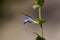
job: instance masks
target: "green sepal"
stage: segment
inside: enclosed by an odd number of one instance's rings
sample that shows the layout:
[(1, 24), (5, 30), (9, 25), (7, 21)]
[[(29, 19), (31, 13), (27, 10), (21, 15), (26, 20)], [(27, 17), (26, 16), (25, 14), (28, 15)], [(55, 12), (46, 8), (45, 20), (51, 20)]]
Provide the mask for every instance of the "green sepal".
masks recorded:
[(44, 2), (44, 0), (35, 0), (35, 3), (39, 5), (40, 7), (43, 6)]
[(35, 24), (39, 24), (39, 22), (37, 21), (35, 21)]
[(36, 40), (44, 40), (46, 39), (40, 36), (40, 35), (35, 32), (32, 32), (37, 35)]
[(37, 19), (35, 19), (36, 23), (34, 24), (39, 24), (39, 20)]

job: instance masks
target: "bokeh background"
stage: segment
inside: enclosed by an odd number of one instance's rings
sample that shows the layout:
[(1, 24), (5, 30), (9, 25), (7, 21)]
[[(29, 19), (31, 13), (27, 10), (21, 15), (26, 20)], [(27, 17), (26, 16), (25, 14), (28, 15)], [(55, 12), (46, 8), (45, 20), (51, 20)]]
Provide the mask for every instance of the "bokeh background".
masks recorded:
[[(28, 12), (26, 13), (28, 14), (35, 18), (38, 18), (38, 12), (37, 14), (38, 10), (34, 10), (32, 7), (34, 4), (34, 0), (4, 0), (2, 1), (1, 2), (1, 8), (0, 12), (2, 12), (0, 14), (4, 15), (5, 18), (1, 19), (0, 22), (0, 40), (35, 40), (36, 36), (36, 35), (32, 33), (34, 32), (38, 32), (36, 33), (40, 34), (40, 29), (39, 25), (33, 24), (30, 23), (29, 25), (29, 23), (25, 24), (24, 23), (24, 17), (26, 17), (22, 14), (21, 10), (22, 11)], [(47, 20), (47, 22), (43, 24), (44, 36), (46, 39), (47, 40), (60, 40), (60, 0), (45, 0), (45, 3), (43, 7), (42, 8), (42, 17)]]

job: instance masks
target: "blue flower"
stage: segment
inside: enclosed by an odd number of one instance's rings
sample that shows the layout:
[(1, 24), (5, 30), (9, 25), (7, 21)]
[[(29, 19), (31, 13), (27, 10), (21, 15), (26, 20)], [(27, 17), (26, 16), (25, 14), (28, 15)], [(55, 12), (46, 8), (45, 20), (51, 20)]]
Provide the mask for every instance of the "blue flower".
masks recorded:
[(24, 24), (27, 23), (39, 23), (37, 22), (31, 18), (27, 16), (26, 16), (24, 20)]

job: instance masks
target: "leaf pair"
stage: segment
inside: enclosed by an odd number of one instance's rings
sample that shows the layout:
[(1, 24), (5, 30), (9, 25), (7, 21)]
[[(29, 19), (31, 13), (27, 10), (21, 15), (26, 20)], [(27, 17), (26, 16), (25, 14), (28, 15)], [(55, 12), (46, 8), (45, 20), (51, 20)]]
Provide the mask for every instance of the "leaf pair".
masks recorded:
[(40, 22), (38, 23), (42, 24), (46, 22), (48, 20), (42, 19), (38, 21)]

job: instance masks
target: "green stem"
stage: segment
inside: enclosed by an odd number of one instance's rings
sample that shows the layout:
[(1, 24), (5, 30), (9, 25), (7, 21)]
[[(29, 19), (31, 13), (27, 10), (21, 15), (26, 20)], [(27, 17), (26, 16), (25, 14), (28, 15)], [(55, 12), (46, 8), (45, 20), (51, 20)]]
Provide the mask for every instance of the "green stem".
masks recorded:
[(41, 12), (41, 8), (39, 8), (39, 19), (40, 29), (41, 37), (43, 37), (43, 29), (42, 24), (40, 20), (42, 19)]
[(41, 23), (40, 26), (41, 37), (44, 37), (43, 32), (43, 28)]
[(41, 16), (41, 8), (39, 8), (39, 19), (40, 21), (42, 17)]

